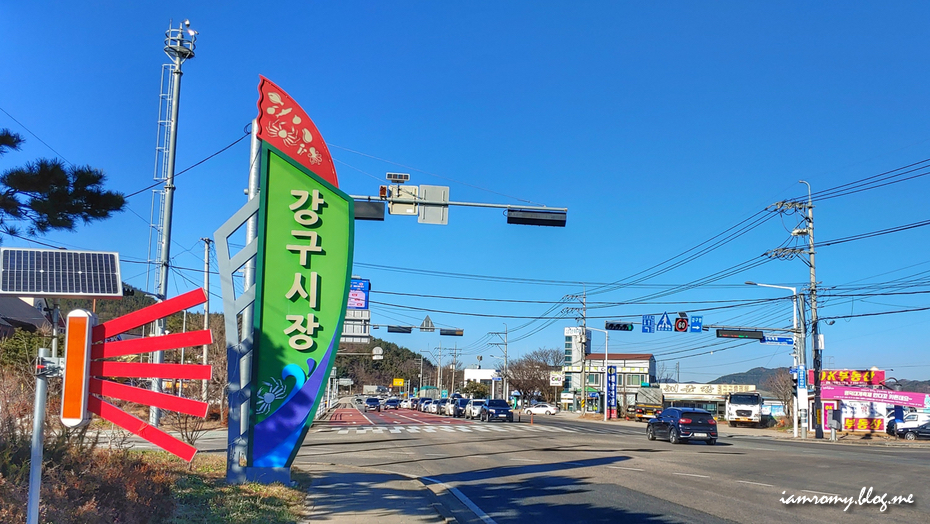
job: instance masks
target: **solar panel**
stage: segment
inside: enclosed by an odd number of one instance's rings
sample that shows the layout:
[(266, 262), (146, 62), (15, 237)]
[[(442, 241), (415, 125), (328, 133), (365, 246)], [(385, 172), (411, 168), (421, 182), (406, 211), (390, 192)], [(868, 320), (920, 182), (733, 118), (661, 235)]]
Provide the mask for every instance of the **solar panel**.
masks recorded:
[(21, 296), (78, 297), (122, 297), (122, 292), (118, 254), (114, 252), (102, 252), (8, 248), (0, 248), (0, 294), (11, 294)]

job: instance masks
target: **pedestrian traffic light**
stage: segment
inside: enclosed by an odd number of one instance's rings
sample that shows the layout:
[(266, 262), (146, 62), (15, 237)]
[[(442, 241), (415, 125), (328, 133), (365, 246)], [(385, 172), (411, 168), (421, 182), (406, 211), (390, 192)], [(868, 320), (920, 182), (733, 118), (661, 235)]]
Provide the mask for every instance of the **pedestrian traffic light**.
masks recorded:
[(634, 327), (633, 323), (625, 322), (605, 321), (605, 330), (624, 331), (633, 331)]

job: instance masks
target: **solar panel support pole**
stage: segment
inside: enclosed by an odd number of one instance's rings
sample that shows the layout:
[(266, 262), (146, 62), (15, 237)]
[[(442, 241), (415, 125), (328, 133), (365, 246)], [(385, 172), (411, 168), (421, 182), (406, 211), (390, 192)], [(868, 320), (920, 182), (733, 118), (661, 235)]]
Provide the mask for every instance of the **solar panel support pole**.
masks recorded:
[[(39, 524), (39, 509), (44, 438), (44, 422), (46, 414), (47, 392), (47, 377), (41, 373), (37, 373), (33, 422), (33, 431), (31, 445), (31, 457), (29, 481), (29, 490), (27, 508), (27, 524)], [(39, 360), (49, 357), (50, 351), (46, 348), (40, 348), (38, 355)]]

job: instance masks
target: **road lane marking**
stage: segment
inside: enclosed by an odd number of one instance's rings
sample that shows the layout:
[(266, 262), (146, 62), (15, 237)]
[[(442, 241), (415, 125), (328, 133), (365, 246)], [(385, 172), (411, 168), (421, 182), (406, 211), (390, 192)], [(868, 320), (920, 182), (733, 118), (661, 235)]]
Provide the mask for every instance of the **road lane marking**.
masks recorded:
[(541, 460), (535, 459), (516, 458), (512, 458), (509, 460), (514, 461), (518, 461), (537, 462), (541, 462)]
[(442, 427), (440, 428), (442, 431), (449, 432), (455, 432), (455, 429), (450, 427)]
[(370, 425), (374, 425), (374, 424), (370, 418), (362, 412), (360, 410), (359, 413), (361, 416), (367, 420)]
[(408, 432), (415, 433), (419, 433), (419, 429), (414, 427), (409, 426), (405, 428)]
[(434, 433), (436, 432), (435, 428), (431, 427), (426, 427), (424, 428), (423, 428), (425, 432)]
[(743, 483), (756, 485), (768, 487), (773, 487), (775, 486), (763, 483), (748, 481), (743, 481), (741, 480), (736, 482), (741, 483)]
[(710, 478), (709, 476), (703, 475), (693, 474), (683, 473), (679, 473), (675, 472), (677, 473), (673, 473), (673, 475), (686, 476), (704, 478)]
[(443, 454), (441, 454), (427, 453), (426, 456), (435, 456), (446, 457), (449, 455)]
[(338, 434), (344, 435), (349, 433), (349, 430), (347, 429), (343, 429), (345, 430), (340, 430), (339, 429)]
[(625, 467), (617, 466), (609, 466), (609, 465), (605, 467), (616, 469), (619, 469), (633, 471), (637, 471), (641, 472), (645, 470), (642, 469)]
[(391, 428), (390, 433), (400, 433), (402, 432), (402, 428), (398, 427), (396, 427), (392, 429)]
[(472, 430), (468, 428), (462, 427), (457, 427), (458, 431), (465, 432), (472, 432)]
[(422, 480), (425, 480), (441, 486), (449, 491), (464, 504), (481, 520), (486, 524), (497, 524), (494, 520), (483, 511), (458, 489), (434, 479), (427, 477), (421, 477)]

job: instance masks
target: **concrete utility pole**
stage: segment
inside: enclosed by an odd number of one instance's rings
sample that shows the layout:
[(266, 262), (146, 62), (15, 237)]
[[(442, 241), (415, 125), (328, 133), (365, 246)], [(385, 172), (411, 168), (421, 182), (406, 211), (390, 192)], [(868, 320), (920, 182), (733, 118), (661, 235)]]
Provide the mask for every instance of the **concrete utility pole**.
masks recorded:
[(420, 370), (418, 380), (418, 391), (422, 390), (423, 386), (423, 355), (421, 350), (419, 359), (420, 361)]
[[(210, 246), (213, 241), (209, 238), (202, 238), (204, 245), (204, 288), (206, 299), (204, 306), (204, 330), (209, 330), (209, 300), (210, 296), (209, 277), (210, 273), (209, 266)], [(204, 379), (202, 383), (201, 401), (208, 402), (208, 379)], [(209, 345), (205, 344), (202, 347), (202, 364), (207, 366), (208, 360), (208, 355)]]
[[(169, 29), (166, 35), (164, 51), (173, 61), (172, 81), (173, 87), (167, 153), (166, 178), (164, 188), (164, 204), (162, 211), (160, 238), (160, 256), (158, 262), (158, 287), (156, 294), (161, 301), (167, 298), (172, 223), (176, 149), (181, 81), (182, 72), (181, 67), (184, 61), (194, 57), (195, 37), (197, 32), (190, 29), (190, 23), (185, 20), (184, 25), (176, 29)], [(150, 425), (158, 427), (160, 420), (160, 408), (150, 407)], [(154, 336), (162, 336), (165, 331), (165, 319), (160, 319), (155, 322)], [(164, 363), (164, 351), (156, 351), (151, 358), (154, 364)], [(160, 379), (153, 379), (151, 387), (152, 391), (162, 392), (162, 383)]]
[(809, 257), (810, 279), (811, 327), (812, 353), (814, 369), (814, 407), (816, 415), (815, 420), (816, 425), (814, 438), (823, 439), (823, 426), (822, 422), (823, 412), (821, 402), (821, 387), (822, 349), (819, 338), (819, 331), (817, 311), (817, 287), (815, 263), (813, 206), (812, 201), (810, 184), (805, 181), (800, 181), (808, 186), (807, 223), (806, 233), (808, 237), (809, 247), (808, 253)]
[(442, 374), (442, 351), (441, 340), (438, 349), (439, 352), (437, 370), (438, 368), (437, 377), (437, 389), (439, 389), (440, 395), (442, 390), (441, 386)]
[(508, 327), (506, 323), (504, 323), (505, 328), (505, 332), (490, 332), (489, 335), (495, 335), (501, 339), (503, 343), (489, 343), (488, 345), (503, 347), (504, 370), (502, 380), (502, 390), (504, 399), (509, 401), (509, 383), (508, 376), (509, 372), (508, 349)]
[(586, 289), (584, 289), (582, 297), (582, 331), (581, 336), (582, 368), (582, 383), (581, 387), (582, 393), (582, 402), (583, 408), (582, 413), (588, 411), (587, 380), (587, 375), (585, 366), (586, 362), (587, 337), (586, 316)]

